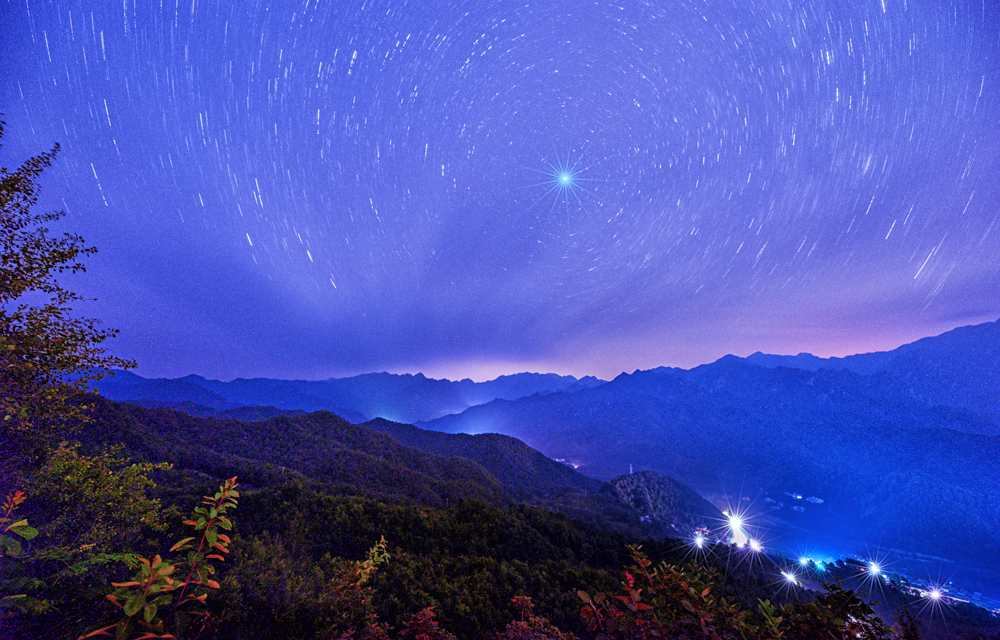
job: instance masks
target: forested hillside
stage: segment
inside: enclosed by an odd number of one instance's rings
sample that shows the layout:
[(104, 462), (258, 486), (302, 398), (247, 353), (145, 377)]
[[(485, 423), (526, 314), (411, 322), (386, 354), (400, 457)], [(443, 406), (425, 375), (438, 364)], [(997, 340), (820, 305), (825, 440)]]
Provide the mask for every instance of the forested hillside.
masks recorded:
[[(581, 594), (618, 593), (623, 569), (643, 557), (632, 558), (629, 545), (640, 545), (653, 563), (695, 561), (696, 570), (666, 568), (644, 588), (665, 598), (656, 607), (680, 606), (674, 581), (693, 581), (709, 591), (695, 603), (716, 615), (720, 638), (742, 631), (760, 638), (774, 621), (756, 614), (758, 597), (791, 607), (785, 617), (811, 629), (834, 623), (812, 604), (816, 593), (774, 582), (785, 569), (772, 558), (711, 541), (700, 551), (682, 537), (660, 537), (669, 528), (726, 531), (722, 515), (677, 481), (646, 472), (616, 479), (610, 486), (588, 478), (506, 436), (452, 436), (381, 421), (356, 426), (325, 412), (249, 423), (197, 418), (167, 409), (148, 409), (90, 397), (90, 421), (74, 433), (79, 445), (60, 447), (30, 485), (17, 513), (37, 526), (36, 553), (4, 565), (3, 584), (25, 594), (35, 613), (9, 608), (0, 621), (11, 638), (71, 638), (115, 618), (115, 605), (103, 599), (111, 581), (127, 580), (132, 551), (147, 557), (186, 535), (181, 515), (228, 476), (238, 476), (240, 492), (224, 560), (216, 560), (218, 588), (210, 591), (205, 611), (213, 622), (201, 636), (227, 638), (314, 638), (347, 631), (361, 638), (385, 633), (446, 639), (445, 630), (462, 638), (558, 637), (554, 627), (587, 639), (622, 613), (602, 599), (589, 600), (591, 614), (581, 616)], [(990, 630), (992, 623), (970, 609), (954, 620), (960, 629)], [(835, 590), (829, 596), (864, 619), (873, 616), (851, 593)], [(899, 608), (914, 599), (886, 582)], [(117, 514), (105, 511), (127, 496), (133, 506)], [(845, 564), (843, 576), (860, 588), (859, 573)], [(516, 597), (530, 596), (535, 618), (524, 613), (528, 603)], [(923, 624), (934, 638), (938, 628), (929, 617)], [(743, 607), (748, 618), (726, 618)], [(71, 503), (75, 518), (59, 516)], [(87, 541), (88, 548), (74, 550), (73, 541)], [(644, 569), (632, 567), (626, 583)], [(672, 623), (686, 629), (683, 615)], [(69, 559), (72, 571), (58, 569)], [(117, 445), (112, 458), (102, 453)]]

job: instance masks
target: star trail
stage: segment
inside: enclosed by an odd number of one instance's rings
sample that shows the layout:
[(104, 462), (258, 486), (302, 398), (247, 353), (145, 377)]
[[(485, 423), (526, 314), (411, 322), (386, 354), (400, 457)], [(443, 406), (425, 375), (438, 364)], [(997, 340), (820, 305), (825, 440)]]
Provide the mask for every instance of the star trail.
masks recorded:
[(886, 348), (962, 325), (1000, 318), (1000, 5), (991, 0), (683, 0), (641, 1), (167, 0), (1, 0), (0, 16), (0, 112), (7, 123), (2, 158), (8, 168), (59, 142), (61, 154), (44, 179), (42, 208), (66, 209), (64, 224), (99, 249), (85, 274), (66, 283), (94, 300), (80, 310), (122, 330), (112, 351), (138, 360), (142, 376), (321, 377), (383, 370), (480, 379), (527, 369), (605, 376), (660, 365), (688, 366), (754, 350), (834, 356)]

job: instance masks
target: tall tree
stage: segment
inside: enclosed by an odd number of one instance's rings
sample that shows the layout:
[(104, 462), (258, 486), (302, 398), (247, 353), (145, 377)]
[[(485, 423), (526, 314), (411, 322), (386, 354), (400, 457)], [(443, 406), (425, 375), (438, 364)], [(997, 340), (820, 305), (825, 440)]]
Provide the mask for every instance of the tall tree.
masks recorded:
[[(39, 463), (50, 446), (84, 416), (81, 405), (67, 402), (112, 368), (130, 368), (135, 363), (107, 354), (101, 344), (118, 331), (102, 327), (100, 321), (75, 315), (73, 306), (85, 298), (60, 286), (57, 275), (86, 271), (82, 259), (97, 251), (76, 234), (51, 232), (47, 226), (65, 215), (63, 211), (36, 213), (32, 211), (38, 200), (38, 177), (51, 164), (60, 147), (56, 144), (51, 150), (28, 159), (15, 172), (0, 167), (0, 417), (0, 489), (26, 469)], [(4, 122), (0, 122), (0, 135), (2, 139)]]

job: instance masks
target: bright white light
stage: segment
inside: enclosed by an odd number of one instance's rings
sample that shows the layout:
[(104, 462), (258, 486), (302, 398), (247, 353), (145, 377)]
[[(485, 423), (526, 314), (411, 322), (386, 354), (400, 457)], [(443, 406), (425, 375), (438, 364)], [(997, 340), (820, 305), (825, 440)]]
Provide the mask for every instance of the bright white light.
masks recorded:
[(804, 566), (808, 565), (810, 560), (810, 559), (806, 557), (802, 557), (799, 559), (799, 563)]
[(939, 600), (943, 595), (941, 591), (937, 588), (932, 588), (928, 593), (928, 597), (934, 600)]
[(749, 538), (743, 529), (743, 518), (739, 515), (734, 513), (728, 515), (728, 523), (730, 531), (732, 535), (731, 543), (740, 548), (746, 545), (749, 540)]
[(582, 164), (582, 154), (577, 154), (570, 150), (564, 154), (558, 153), (553, 160), (541, 158), (547, 168), (543, 169), (534, 168), (530, 171), (543, 175), (544, 179), (540, 182), (525, 186), (530, 188), (545, 187), (545, 192), (530, 206), (533, 207), (544, 200), (551, 198), (552, 202), (550, 210), (554, 210), (557, 206), (565, 206), (568, 215), (572, 202), (583, 205), (585, 193), (596, 200), (596, 196), (588, 187), (588, 183), (595, 183), (601, 180), (587, 176), (588, 167)]
[(755, 539), (751, 539), (749, 543), (750, 547), (753, 551), (758, 552), (762, 551), (762, 546), (760, 542)]
[(704, 537), (700, 534), (697, 534), (694, 539), (694, 543), (696, 547), (700, 549), (703, 548), (705, 541)]
[(797, 578), (795, 574), (787, 571), (782, 571), (782, 575), (788, 583), (793, 584), (797, 584)]
[(870, 572), (874, 575), (879, 575), (881, 571), (880, 565), (874, 562), (870, 562), (869, 568)]

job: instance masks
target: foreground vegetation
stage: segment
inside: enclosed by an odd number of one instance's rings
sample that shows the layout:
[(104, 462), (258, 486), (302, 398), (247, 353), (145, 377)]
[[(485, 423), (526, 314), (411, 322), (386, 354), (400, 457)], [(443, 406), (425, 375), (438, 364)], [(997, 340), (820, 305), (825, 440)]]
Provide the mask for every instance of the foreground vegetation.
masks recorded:
[[(158, 547), (158, 518), (85, 545), (5, 553), (2, 578), (5, 591), (21, 588), (26, 593), (5, 595), (4, 637), (59, 638), (79, 637), (358, 638), (478, 638), (661, 637), (718, 638), (897, 638), (855, 591), (832, 585), (815, 600), (747, 603), (748, 597), (769, 587), (758, 575), (725, 576), (718, 569), (727, 560), (720, 554), (711, 562), (675, 564), (677, 549), (657, 546), (658, 562), (616, 534), (600, 534), (566, 518), (531, 507), (500, 508), (465, 499), (445, 510), (318, 493), (296, 483), (240, 496), (233, 478), (202, 500), (192, 515), (171, 527), (182, 537), (164, 553), (115, 552), (114, 546)], [(400, 541), (391, 545), (384, 536), (358, 555), (358, 548), (378, 530)], [(112, 478), (135, 480), (136, 468), (108, 470)], [(40, 530), (55, 539), (65, 527), (52, 520)], [(88, 499), (98, 500), (124, 487), (113, 482)], [(249, 522), (235, 527), (232, 518), (238, 502)], [(76, 533), (84, 539), (108, 523), (99, 517), (91, 530)], [(628, 557), (632, 564), (623, 574), (611, 568)], [(275, 530), (263, 529), (253, 520), (266, 517)], [(8, 526), (3, 536), (25, 536)], [(154, 487), (148, 480), (140, 494)]]
[[(815, 593), (774, 582), (781, 571), (763, 556), (749, 566), (744, 552), (719, 543), (695, 557), (680, 540), (643, 538), (593, 517), (587, 523), (543, 508), (501, 500), (489, 502), (462, 492), (432, 497), (433, 506), (400, 492), (380, 492), (379, 483), (361, 478), (357, 486), (324, 482), (293, 470), (266, 472), (267, 464), (258, 464), (256, 483), (237, 485), (218, 473), (252, 469), (247, 459), (219, 452), (201, 468), (150, 462), (128, 444), (142, 439), (120, 437), (123, 423), (108, 431), (125, 444), (108, 451), (110, 437), (101, 438), (109, 413), (100, 412), (76, 432), (81, 443), (56, 445), (43, 465), (26, 476), (24, 493), (9, 501), (3, 514), (0, 633), (3, 638), (156, 637), (199, 638), (452, 638), (655, 638), (920, 638), (920, 624), (912, 617), (880, 619), (856, 586), (828, 585)], [(950, 637), (990, 637), (988, 620), (978, 625), (952, 620)], [(160, 412), (122, 407), (125, 415), (153, 422)], [(86, 400), (99, 409), (105, 401)]]

